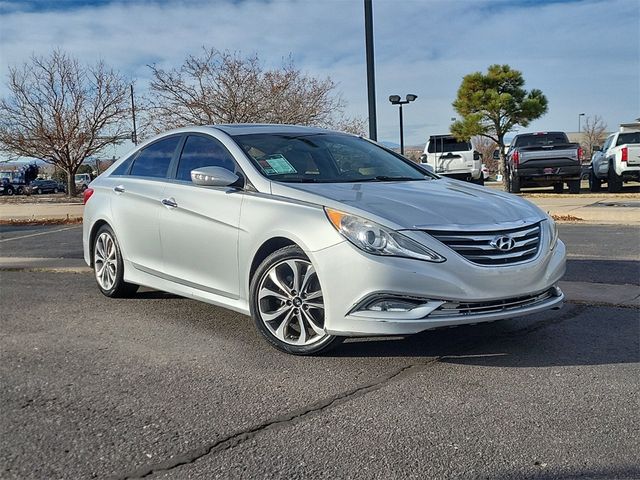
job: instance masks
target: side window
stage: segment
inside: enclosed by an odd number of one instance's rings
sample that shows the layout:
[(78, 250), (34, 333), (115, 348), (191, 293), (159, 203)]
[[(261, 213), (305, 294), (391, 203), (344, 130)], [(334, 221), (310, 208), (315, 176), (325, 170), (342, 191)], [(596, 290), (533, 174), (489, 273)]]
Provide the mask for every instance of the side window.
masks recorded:
[(175, 151), (180, 140), (180, 136), (174, 136), (157, 142), (143, 149), (136, 157), (130, 174), (134, 176), (140, 176), (162, 178), (166, 177), (168, 169)]
[(610, 136), (609, 139), (608, 137), (603, 148), (603, 152), (605, 152), (608, 150), (612, 143), (614, 136)]
[(212, 166), (225, 168), (233, 172), (235, 171), (235, 162), (232, 156), (220, 142), (214, 138), (201, 136), (189, 136), (185, 142), (177, 168), (176, 180), (191, 181), (191, 171), (199, 167)]
[(129, 170), (130, 167), (136, 157), (135, 153), (121, 163), (111, 174), (112, 175), (126, 175)]

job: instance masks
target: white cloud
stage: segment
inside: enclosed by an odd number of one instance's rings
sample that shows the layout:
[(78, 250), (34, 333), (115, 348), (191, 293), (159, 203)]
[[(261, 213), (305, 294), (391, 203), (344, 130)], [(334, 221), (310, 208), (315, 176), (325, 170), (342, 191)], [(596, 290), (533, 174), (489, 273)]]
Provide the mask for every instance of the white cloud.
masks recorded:
[[(374, 10), (379, 139), (398, 140), (397, 110), (386, 101), (389, 94), (417, 93), (419, 99), (405, 109), (406, 143), (421, 144), (427, 135), (446, 131), (454, 112), (451, 106), (463, 74), (485, 69), (491, 63), (508, 63), (524, 72), (528, 88), (541, 88), (550, 100), (549, 114), (531, 125), (531, 129), (576, 130), (578, 113), (601, 114), (611, 127), (640, 115), (639, 5), (635, 0), (587, 1), (538, 5), (491, 1), (412, 1), (398, 2), (374, 0)], [(88, 62), (102, 59), (133, 77), (142, 89), (148, 78), (147, 64), (178, 65), (188, 53), (195, 53), (203, 45), (258, 54), (267, 65), (275, 65), (291, 53), (298, 66), (312, 74), (332, 76), (349, 103), (350, 114), (366, 116), (367, 106), (364, 54), (364, 31), (362, 1), (217, 1), (211, 2), (131, 2), (55, 10), (12, 11), (10, 1), (2, 4), (0, 39), (0, 75), (4, 78), (9, 64), (22, 62), (32, 54), (46, 54), (56, 45)]]

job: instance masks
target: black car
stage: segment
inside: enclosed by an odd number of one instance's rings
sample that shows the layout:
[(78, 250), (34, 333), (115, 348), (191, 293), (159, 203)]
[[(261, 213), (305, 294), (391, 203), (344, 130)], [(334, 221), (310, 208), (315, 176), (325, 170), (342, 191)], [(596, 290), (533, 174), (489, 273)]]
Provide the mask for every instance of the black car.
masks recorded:
[(58, 182), (51, 180), (34, 180), (29, 187), (31, 194), (55, 193), (59, 193), (60, 189)]
[(15, 189), (11, 182), (9, 178), (4, 178), (0, 179), (0, 195), (10, 195), (8, 196), (14, 195), (15, 191)]

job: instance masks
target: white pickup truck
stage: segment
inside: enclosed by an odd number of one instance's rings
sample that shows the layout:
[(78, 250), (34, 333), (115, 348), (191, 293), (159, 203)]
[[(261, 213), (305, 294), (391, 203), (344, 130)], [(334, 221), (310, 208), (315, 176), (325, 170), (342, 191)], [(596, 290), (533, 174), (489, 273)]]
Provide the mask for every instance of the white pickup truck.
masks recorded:
[(482, 185), (484, 184), (484, 177), (482, 169), (482, 157), (479, 152), (474, 150), (471, 142), (465, 141), (460, 141), (451, 135), (436, 135), (430, 137), (420, 158), (422, 164), (431, 166), (437, 174)]
[(632, 180), (640, 181), (640, 131), (625, 131), (611, 134), (606, 140), (602, 148), (596, 147), (592, 159), (592, 166), (589, 176), (589, 187), (592, 192), (600, 191), (603, 182), (607, 182), (608, 192), (620, 192), (624, 182)]

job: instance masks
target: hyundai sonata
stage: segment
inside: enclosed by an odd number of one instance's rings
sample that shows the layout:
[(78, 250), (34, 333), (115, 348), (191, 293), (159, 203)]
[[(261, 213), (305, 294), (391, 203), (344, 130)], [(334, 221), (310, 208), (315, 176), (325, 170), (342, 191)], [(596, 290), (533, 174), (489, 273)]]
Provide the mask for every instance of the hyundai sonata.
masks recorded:
[(552, 219), (537, 207), (519, 197), (438, 176), (378, 144), (356, 136), (316, 128), (274, 125), (220, 125), (179, 129), (157, 136), (136, 148), (93, 181), (85, 193), (83, 240), (85, 261), (94, 269), (98, 287), (108, 297), (130, 296), (142, 285), (221, 306), (252, 316), (259, 333), (276, 348), (293, 354), (312, 354), (326, 350), (347, 336), (410, 334), (439, 327), (491, 321), (561, 307), (564, 295), (557, 285), (565, 270), (565, 249)]

